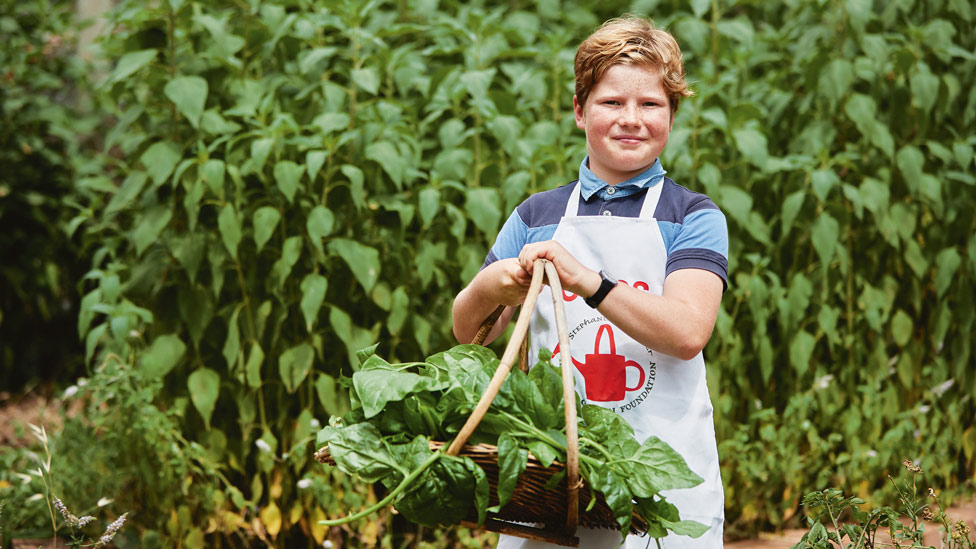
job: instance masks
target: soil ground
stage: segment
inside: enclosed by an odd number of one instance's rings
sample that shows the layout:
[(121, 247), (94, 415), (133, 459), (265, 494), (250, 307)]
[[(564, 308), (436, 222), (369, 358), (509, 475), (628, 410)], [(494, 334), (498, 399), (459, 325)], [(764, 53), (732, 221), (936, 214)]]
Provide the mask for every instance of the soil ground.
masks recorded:
[[(56, 431), (60, 428), (61, 422), (59, 410), (64, 405), (60, 399), (46, 397), (35, 392), (20, 396), (13, 396), (5, 392), (0, 392), (0, 446), (23, 446), (35, 443), (28, 424), (42, 426), (49, 431)], [(775, 533), (764, 533), (755, 538), (735, 541), (726, 541), (725, 549), (789, 549), (800, 540), (806, 530), (790, 529)], [(970, 501), (961, 503), (949, 508), (946, 513), (954, 521), (964, 520), (976, 533), (976, 498)], [(12, 549), (35, 548), (42, 547), (46, 549), (54, 547), (50, 539), (45, 540), (14, 540)], [(926, 543), (937, 548), (941, 547), (938, 524), (930, 523), (926, 525)], [(59, 543), (58, 547), (65, 547)]]

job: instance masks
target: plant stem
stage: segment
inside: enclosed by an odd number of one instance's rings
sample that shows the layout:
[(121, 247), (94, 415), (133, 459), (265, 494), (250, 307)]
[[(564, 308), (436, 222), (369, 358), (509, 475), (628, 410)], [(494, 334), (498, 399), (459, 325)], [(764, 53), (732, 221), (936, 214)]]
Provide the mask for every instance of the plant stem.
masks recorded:
[(580, 437), (579, 441), (581, 445), (585, 445), (593, 448), (597, 450), (606, 458), (608, 462), (615, 461), (614, 457), (613, 457), (605, 447), (594, 441), (585, 437)]
[(829, 502), (826, 507), (835, 531), (838, 537), (838, 543), (842, 549), (846, 549), (847, 546), (843, 544), (840, 530), (837, 519), (834, 515), (834, 510), (832, 505)]
[[(499, 412), (502, 416), (523, 428), (526, 433), (533, 435), (540, 440), (561, 451), (566, 452), (565, 446), (556, 441), (546, 433), (537, 428), (533, 425), (522, 420), (506, 412)], [(583, 454), (578, 454), (580, 461), (588, 465), (593, 466), (599, 465), (599, 461)]]
[(390, 503), (401, 493), (421, 474), (430, 466), (444, 455), (441, 451), (433, 454), (426, 461), (404, 478), (398, 486), (385, 497), (375, 504), (357, 513), (342, 518), (320, 521), (319, 524), (330, 526), (335, 526), (348, 523), (363, 518), (384, 507)]

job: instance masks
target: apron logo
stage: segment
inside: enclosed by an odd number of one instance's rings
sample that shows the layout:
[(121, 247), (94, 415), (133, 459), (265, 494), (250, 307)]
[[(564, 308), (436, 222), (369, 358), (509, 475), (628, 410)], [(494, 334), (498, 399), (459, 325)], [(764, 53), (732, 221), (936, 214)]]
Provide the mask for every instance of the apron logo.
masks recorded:
[[(637, 281), (632, 284), (625, 280), (620, 279), (618, 282), (627, 285), (632, 286), (633, 288), (649, 292), (650, 291), (650, 287), (648, 283), (643, 281)], [(573, 301), (579, 296), (575, 293), (564, 290), (562, 290), (563, 296), (564, 301), (569, 302)]]
[[(617, 353), (613, 327), (608, 323), (599, 324), (594, 341), (593, 352), (586, 354), (582, 362), (571, 356), (572, 361), (585, 383), (585, 401), (605, 403), (624, 403), (629, 393), (643, 390), (638, 397), (620, 408), (628, 409), (642, 402), (653, 386), (655, 374), (655, 365), (652, 361), (647, 369), (635, 360), (629, 360), (625, 355)], [(587, 319), (571, 333), (576, 336), (587, 324), (595, 323)], [(605, 338), (610, 352), (601, 353), (601, 344)], [(560, 353), (558, 344), (553, 353), (553, 357)]]

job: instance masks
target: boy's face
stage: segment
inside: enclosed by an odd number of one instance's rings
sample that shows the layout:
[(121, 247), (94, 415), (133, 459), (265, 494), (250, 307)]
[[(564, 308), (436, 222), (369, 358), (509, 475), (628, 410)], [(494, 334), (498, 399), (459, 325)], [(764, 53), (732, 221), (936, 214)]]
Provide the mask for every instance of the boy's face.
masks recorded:
[(611, 67), (598, 82), (590, 94), (585, 105), (580, 105), (574, 95), (574, 109), (577, 126), (585, 131), (590, 171), (611, 185), (622, 182), (643, 172), (653, 164), (666, 145), (672, 126), (670, 103), (657, 70), (648, 66), (619, 64)]

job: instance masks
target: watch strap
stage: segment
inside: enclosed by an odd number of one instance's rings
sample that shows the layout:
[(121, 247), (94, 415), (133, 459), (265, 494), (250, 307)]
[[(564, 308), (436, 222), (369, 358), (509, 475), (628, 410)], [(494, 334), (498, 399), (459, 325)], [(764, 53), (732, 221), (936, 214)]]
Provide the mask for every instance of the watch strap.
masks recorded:
[(616, 280), (604, 270), (600, 270), (601, 284), (597, 291), (591, 296), (584, 299), (585, 303), (592, 308), (596, 309), (610, 291), (617, 285), (618, 281)]

